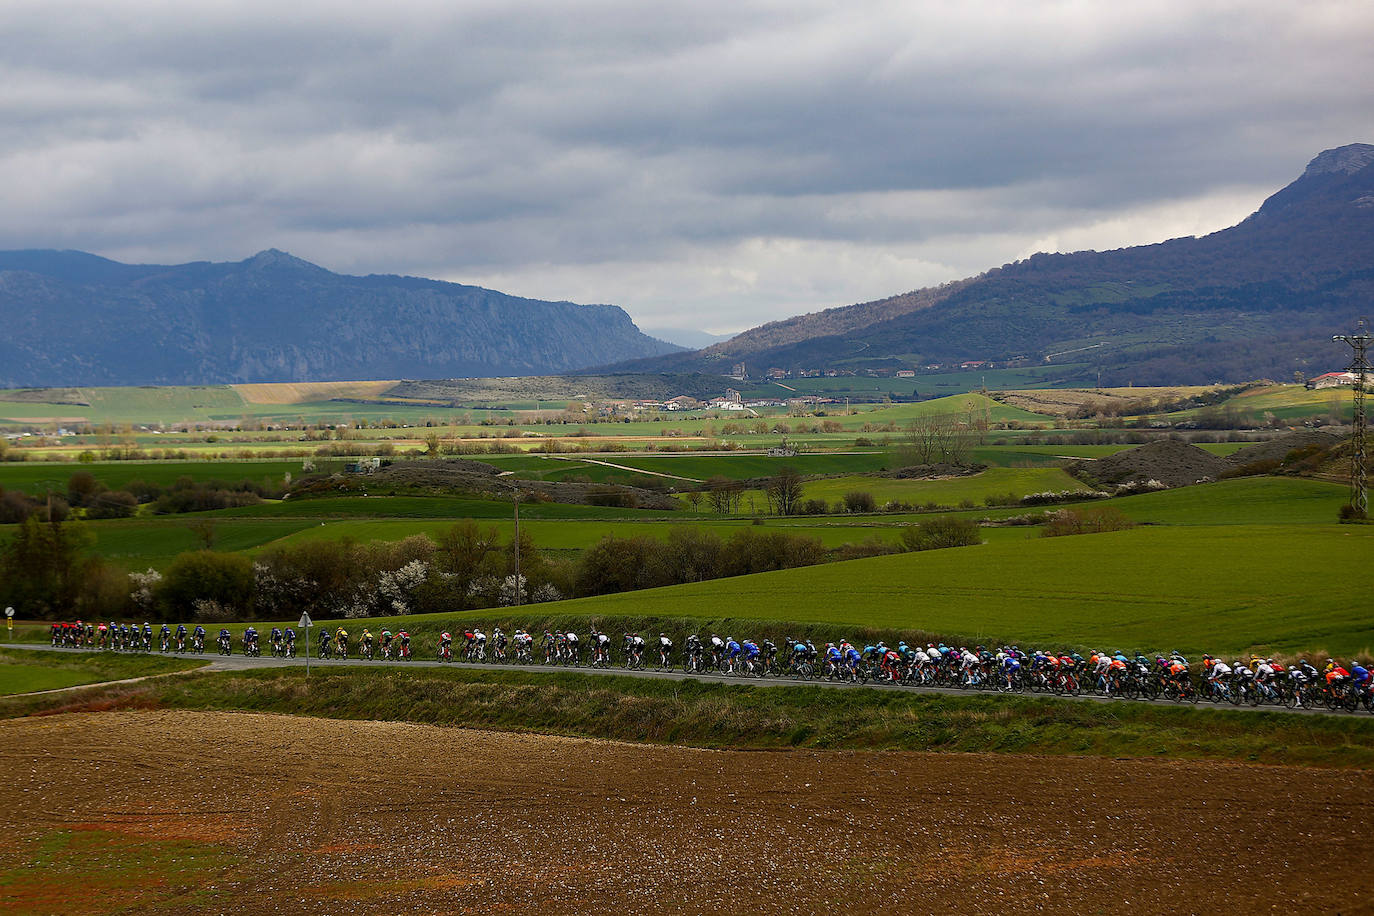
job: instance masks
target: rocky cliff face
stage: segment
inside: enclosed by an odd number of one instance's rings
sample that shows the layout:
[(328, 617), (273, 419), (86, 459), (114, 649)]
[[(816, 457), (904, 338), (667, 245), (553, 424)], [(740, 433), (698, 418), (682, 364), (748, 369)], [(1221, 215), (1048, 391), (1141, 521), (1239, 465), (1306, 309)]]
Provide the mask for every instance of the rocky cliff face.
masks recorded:
[(680, 349), (642, 334), (620, 307), (524, 299), (481, 288), (411, 277), (339, 275), (275, 249), (236, 263), (194, 263), (176, 266), (125, 265), (80, 252), (28, 251), (0, 253), (0, 386), (188, 384), (389, 378), (540, 375), (668, 353)]

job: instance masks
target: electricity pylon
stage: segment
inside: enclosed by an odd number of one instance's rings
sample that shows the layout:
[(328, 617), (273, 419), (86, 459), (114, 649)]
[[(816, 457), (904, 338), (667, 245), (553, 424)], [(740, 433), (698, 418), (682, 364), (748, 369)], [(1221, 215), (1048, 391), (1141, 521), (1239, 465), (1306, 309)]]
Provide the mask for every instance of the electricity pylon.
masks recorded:
[(1360, 319), (1355, 335), (1336, 335), (1332, 340), (1347, 342), (1353, 349), (1353, 359), (1347, 371), (1354, 375), (1353, 388), (1353, 425), (1352, 448), (1351, 505), (1357, 518), (1368, 518), (1367, 465), (1367, 421), (1365, 407), (1365, 397), (1371, 368), (1368, 357), (1368, 349), (1371, 339), (1365, 320)]

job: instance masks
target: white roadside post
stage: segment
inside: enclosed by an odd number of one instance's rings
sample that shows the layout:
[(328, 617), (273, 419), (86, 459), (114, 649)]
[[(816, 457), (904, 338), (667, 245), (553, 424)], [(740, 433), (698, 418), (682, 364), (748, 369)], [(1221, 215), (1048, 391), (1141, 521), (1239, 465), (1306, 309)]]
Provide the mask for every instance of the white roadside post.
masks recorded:
[(12, 634), (13, 628), (13, 621), (15, 614), (15, 609), (12, 607), (6, 607), (5, 612), (7, 620), (7, 638), (11, 643), (13, 640)]
[(305, 646), (306, 674), (309, 675), (310, 664), (311, 644), (309, 634), (309, 630), (313, 623), (307, 611), (303, 612), (298, 625), (304, 632), (305, 636), (304, 642)]

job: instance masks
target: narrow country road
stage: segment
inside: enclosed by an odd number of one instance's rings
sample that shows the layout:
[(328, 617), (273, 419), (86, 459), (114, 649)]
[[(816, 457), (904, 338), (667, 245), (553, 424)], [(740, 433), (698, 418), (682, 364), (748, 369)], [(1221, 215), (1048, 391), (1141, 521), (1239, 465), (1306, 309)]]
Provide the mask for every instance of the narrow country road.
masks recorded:
[[(688, 680), (760, 688), (810, 686), (832, 689), (871, 689), (946, 696), (1001, 696), (997, 691), (958, 690), (944, 687), (896, 686), (875, 682), (862, 684), (824, 680), (800, 680), (789, 678), (758, 678), (709, 674), (688, 674), (681, 671), (645, 669), (629, 670), (618, 667), (602, 668), (482, 663), (448, 662), (415, 658), (405, 662), (351, 658), (347, 660), (310, 658), (310, 669), (331, 668), (386, 667), (400, 669), (415, 667), (438, 667), (482, 671), (523, 671), (539, 673), (574, 673), (588, 675), (619, 676), (676, 681)], [(1181, 704), (1166, 700), (1126, 699), (1085, 694), (1075, 697), (1027, 692), (1016, 696), (1102, 703), (1151, 703), (1163, 706), (1308, 715), (1369, 716), (1363, 712), (1330, 711), (1324, 708), (1290, 708), (1270, 705), (1255, 707), (1213, 703)], [(306, 659), (302, 656), (290, 659), (270, 657), (222, 656), (208, 653), (202, 657), (209, 663), (201, 671), (235, 671), (269, 668), (306, 668)], [(96, 650), (54, 647), (41, 644), (2, 644), (0, 648), (45, 651), (68, 654), (92, 652)], [(118, 682), (105, 682), (58, 689), (64, 691), (96, 687)], [(197, 658), (190, 654), (179, 657)]]

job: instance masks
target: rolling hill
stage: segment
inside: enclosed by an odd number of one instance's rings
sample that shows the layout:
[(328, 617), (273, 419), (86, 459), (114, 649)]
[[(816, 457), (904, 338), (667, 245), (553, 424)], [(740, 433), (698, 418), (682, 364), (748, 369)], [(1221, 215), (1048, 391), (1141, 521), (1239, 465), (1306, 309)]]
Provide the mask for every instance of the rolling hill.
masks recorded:
[(620, 307), (524, 299), (476, 287), (412, 277), (339, 275), (275, 249), (235, 263), (198, 262), (176, 266), (127, 265), (81, 252), (34, 250), (0, 253), (0, 387), (158, 385), (537, 375), (673, 352), (679, 348), (643, 334)]
[(955, 283), (770, 323), (703, 350), (641, 360), (617, 368), (644, 371), (722, 371), (742, 360), (751, 370), (914, 366), (975, 360), (1042, 362), (1070, 352), (1078, 366), (1066, 370), (1062, 383), (1090, 379), (1107, 385), (1196, 384), (1270, 377), (1287, 381), (1297, 372), (1313, 374), (1343, 365), (1349, 354), (1330, 342), (1331, 334), (1348, 331), (1374, 295), (1374, 145), (1354, 144), (1320, 153), (1297, 180), (1268, 198), (1257, 211), (1238, 225), (1201, 238), (1190, 237), (1111, 251), (1037, 255)]

